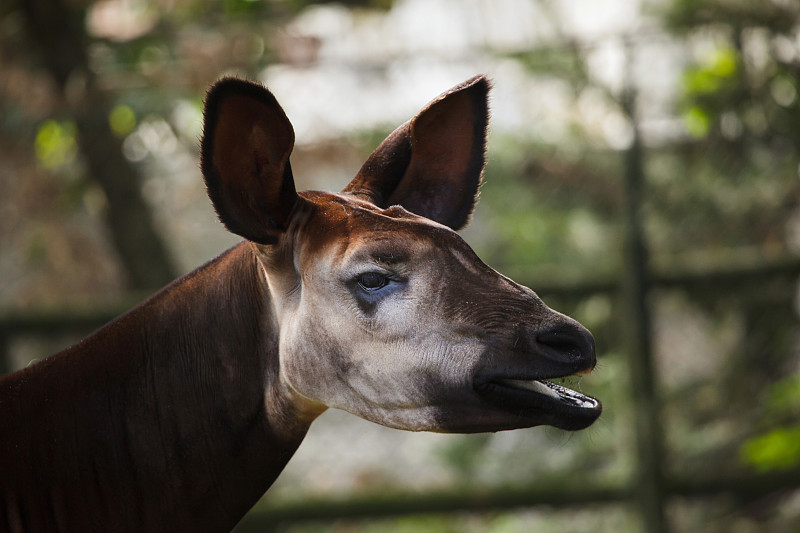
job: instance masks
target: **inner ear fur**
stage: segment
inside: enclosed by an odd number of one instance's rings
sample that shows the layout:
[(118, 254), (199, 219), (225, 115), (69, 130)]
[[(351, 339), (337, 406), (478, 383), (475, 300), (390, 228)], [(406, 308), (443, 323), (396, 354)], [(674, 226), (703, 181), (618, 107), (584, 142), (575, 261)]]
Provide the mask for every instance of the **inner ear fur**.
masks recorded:
[(476, 76), (442, 94), (431, 102), (413, 118), (390, 134), (368, 159), (354, 179), (343, 191), (362, 197), (383, 208), (398, 204), (415, 213), (431, 219), (457, 230), (468, 223), (475, 206), (485, 164), (486, 142), (489, 115), (487, 98), (491, 85), (486, 76)]
[(232, 232), (259, 244), (275, 244), (287, 226), (292, 211), (298, 199), (289, 161), (295, 138), (291, 124), (274, 96), (260, 84), (233, 78), (224, 78), (216, 83), (208, 92), (205, 103), (203, 136), (201, 146), (201, 168), (209, 196), (222, 223)]

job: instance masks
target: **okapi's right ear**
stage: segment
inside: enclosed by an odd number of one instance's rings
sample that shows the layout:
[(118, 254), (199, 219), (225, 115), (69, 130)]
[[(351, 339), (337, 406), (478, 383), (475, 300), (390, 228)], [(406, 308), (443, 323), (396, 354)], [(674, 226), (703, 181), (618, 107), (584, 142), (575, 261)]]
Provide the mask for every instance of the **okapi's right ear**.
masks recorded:
[(414, 117), (391, 133), (366, 161), (357, 175), (343, 191), (369, 201), (382, 208), (398, 204), (412, 212), (458, 230), (468, 223), (477, 200), (485, 159), (488, 112), (487, 98), (491, 85), (486, 76), (476, 76), (452, 88), (435, 99)]
[(262, 85), (234, 78), (223, 78), (209, 90), (205, 100), (204, 129), (201, 147), (201, 166), (208, 194), (222, 223), (232, 232), (259, 244), (275, 244), (288, 225), (291, 212), (298, 199), (288, 158), (294, 146), (294, 133), (291, 124), (273, 95)]

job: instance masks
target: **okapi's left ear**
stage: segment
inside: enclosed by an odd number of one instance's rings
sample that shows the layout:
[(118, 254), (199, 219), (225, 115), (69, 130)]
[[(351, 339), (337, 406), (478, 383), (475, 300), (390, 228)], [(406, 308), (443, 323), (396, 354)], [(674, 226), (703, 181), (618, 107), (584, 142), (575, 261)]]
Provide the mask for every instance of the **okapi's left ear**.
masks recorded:
[(234, 78), (225, 78), (216, 83), (208, 92), (205, 103), (203, 136), (201, 146), (201, 167), (209, 196), (221, 221), (232, 232), (259, 244), (275, 244), (287, 227), (292, 209), (299, 198), (296, 192), (289, 161), (294, 142), (294, 133), (291, 124), (273, 95), (262, 85)]
[(366, 199), (383, 208), (398, 204), (413, 212), (458, 230), (468, 223), (476, 202), (485, 160), (488, 113), (487, 99), (490, 83), (485, 76), (476, 76), (440, 95), (411, 120), (391, 133), (368, 159), (354, 179), (343, 191)]

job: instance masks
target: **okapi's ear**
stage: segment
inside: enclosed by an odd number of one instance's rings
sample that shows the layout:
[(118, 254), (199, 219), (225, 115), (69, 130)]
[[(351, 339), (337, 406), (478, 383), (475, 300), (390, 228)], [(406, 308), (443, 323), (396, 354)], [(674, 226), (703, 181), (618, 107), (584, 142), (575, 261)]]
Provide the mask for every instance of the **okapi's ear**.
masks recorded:
[(288, 158), (294, 146), (294, 133), (291, 124), (273, 95), (262, 85), (234, 78), (223, 78), (209, 90), (205, 100), (204, 129), (201, 147), (201, 167), (209, 196), (222, 223), (232, 232), (259, 244), (275, 244), (288, 225), (291, 211), (298, 199)]
[(458, 230), (468, 223), (476, 202), (485, 160), (488, 113), (487, 97), (491, 84), (485, 76), (476, 76), (444, 93), (430, 103), (416, 116), (390, 134), (368, 159), (354, 179), (343, 191), (366, 199), (383, 208), (398, 204), (413, 212)]

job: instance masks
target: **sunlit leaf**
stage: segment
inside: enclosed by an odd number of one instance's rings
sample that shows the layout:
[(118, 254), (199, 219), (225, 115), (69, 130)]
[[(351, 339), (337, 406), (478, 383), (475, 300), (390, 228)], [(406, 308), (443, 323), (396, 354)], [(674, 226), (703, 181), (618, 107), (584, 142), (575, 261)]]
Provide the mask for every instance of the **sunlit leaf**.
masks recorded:
[(128, 105), (118, 105), (112, 109), (109, 118), (109, 124), (114, 134), (121, 138), (127, 136), (135, 127), (137, 122), (134, 111)]
[(735, 82), (735, 77), (738, 71), (738, 57), (733, 49), (725, 48), (719, 48), (712, 54), (708, 60), (687, 69), (683, 76), (683, 87), (687, 95), (710, 95)]
[(791, 427), (789, 428), (780, 428), (773, 430), (766, 434), (751, 439), (745, 442), (740, 451), (743, 462), (761, 471), (782, 470), (794, 467), (800, 464), (800, 427)]
[(75, 123), (68, 121), (61, 122), (54, 120), (47, 120), (39, 126), (35, 140), (35, 153), (39, 165), (47, 169), (54, 169), (73, 161), (77, 150), (76, 133)]
[(711, 119), (708, 113), (703, 109), (698, 106), (692, 106), (684, 113), (683, 117), (684, 123), (689, 134), (696, 138), (703, 138), (709, 133), (711, 125)]
[(712, 55), (707, 65), (708, 70), (717, 78), (729, 78), (735, 75), (737, 71), (738, 60), (736, 52), (732, 49), (728, 48), (718, 48)]

